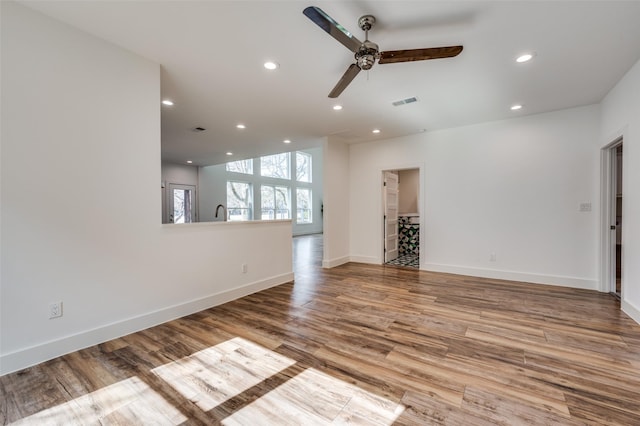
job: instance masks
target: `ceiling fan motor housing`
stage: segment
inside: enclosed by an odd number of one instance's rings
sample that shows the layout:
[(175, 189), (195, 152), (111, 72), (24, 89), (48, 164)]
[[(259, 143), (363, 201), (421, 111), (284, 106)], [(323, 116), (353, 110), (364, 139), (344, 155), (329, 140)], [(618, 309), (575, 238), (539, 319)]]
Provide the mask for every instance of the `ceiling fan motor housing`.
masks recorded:
[(378, 57), (379, 50), (378, 45), (366, 39), (356, 53), (355, 57), (358, 67), (363, 70), (367, 70), (371, 69), (375, 62)]

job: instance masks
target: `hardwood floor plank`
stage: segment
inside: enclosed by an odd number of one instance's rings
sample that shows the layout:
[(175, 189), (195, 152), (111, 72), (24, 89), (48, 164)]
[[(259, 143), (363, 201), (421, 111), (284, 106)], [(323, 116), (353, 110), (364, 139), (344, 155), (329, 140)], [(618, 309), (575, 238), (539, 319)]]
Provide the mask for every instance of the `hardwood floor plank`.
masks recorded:
[(580, 424), (570, 419), (568, 408), (566, 415), (558, 415), (554, 407), (543, 405), (537, 405), (533, 406), (511, 397), (504, 393), (497, 393), (492, 390), (483, 389), (479, 387), (468, 386), (465, 390), (462, 406), (462, 408), (471, 413), (477, 413), (482, 416), (489, 418), (494, 424), (541, 425), (557, 424), (572, 425)]
[[(449, 359), (443, 360), (431, 359), (421, 354), (400, 349), (390, 354), (388, 358), (406, 374), (415, 375), (419, 377), (424, 377), (431, 383), (438, 383), (444, 386), (448, 383), (462, 384), (466, 387), (473, 386), (480, 386), (493, 392), (497, 395), (508, 395), (532, 406), (540, 406), (563, 417), (569, 417), (569, 411), (564, 400), (564, 394), (550, 385), (530, 380), (520, 374), (517, 368), (511, 368), (511, 374), (507, 376), (497, 375), (486, 369), (486, 365), (476, 365)], [(419, 373), (420, 369), (428, 371), (428, 375)], [(504, 364), (503, 369), (508, 368)]]
[(484, 416), (480, 413), (472, 413), (460, 407), (454, 406), (435, 400), (428, 395), (421, 394), (416, 392), (407, 391), (400, 402), (406, 407), (404, 411), (397, 420), (395, 424), (400, 425), (414, 426), (419, 425), (433, 425), (456, 426), (462, 425), (477, 426), (495, 426), (496, 423), (491, 418)]

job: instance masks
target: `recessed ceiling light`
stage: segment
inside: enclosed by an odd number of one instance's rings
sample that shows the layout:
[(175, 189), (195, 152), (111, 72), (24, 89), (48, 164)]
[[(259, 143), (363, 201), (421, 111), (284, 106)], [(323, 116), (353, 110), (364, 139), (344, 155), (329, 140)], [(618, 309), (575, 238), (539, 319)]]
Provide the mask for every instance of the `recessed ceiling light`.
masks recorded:
[(525, 53), (527, 54), (523, 54), (516, 58), (516, 62), (521, 63), (527, 62), (531, 60), (533, 58), (534, 54), (532, 53)]
[(234, 154), (231, 152), (226, 152), (227, 157), (228, 156), (232, 156)]
[(520, 104), (515, 104), (510, 107), (511, 110), (514, 111), (522, 109), (523, 106)]
[(341, 110), (343, 107), (340, 105), (334, 105), (333, 108), (335, 110)]
[(170, 100), (166, 99), (162, 101), (162, 104), (169, 106), (171, 106), (175, 104)]
[(191, 160), (187, 160), (186, 163), (191, 164), (194, 162)]
[(279, 66), (276, 62), (268, 61), (263, 64), (264, 68), (268, 69), (269, 70), (274, 70), (278, 68)]
[(283, 142), (283, 143), (288, 144), (292, 143), (291, 142), (291, 140), (287, 139), (286, 138)]
[(237, 127), (239, 129), (244, 129), (247, 127), (243, 124), (237, 124), (236, 128)]
[(374, 129), (373, 128), (372, 133), (377, 134), (381, 132), (380, 129)]

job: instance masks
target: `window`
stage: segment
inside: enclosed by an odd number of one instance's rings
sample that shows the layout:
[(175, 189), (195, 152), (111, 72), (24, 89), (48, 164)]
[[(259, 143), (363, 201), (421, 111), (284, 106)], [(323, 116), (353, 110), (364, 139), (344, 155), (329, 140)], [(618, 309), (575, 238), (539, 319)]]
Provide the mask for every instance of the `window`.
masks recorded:
[(290, 219), (290, 191), (288, 187), (282, 186), (261, 185), (261, 216), (262, 220), (285, 219)]
[(248, 159), (246, 160), (242, 160), (231, 162), (226, 163), (226, 171), (241, 173), (246, 174), (253, 174), (253, 159)]
[(252, 184), (241, 182), (227, 181), (227, 213), (229, 221), (243, 221), (252, 220)]
[(290, 153), (284, 153), (261, 157), (261, 176), (266, 177), (285, 179), (291, 179), (290, 166)]
[(303, 182), (312, 183), (312, 155), (302, 152), (296, 152), (296, 181)]
[(298, 224), (310, 224), (313, 222), (312, 217), (312, 193), (311, 189), (303, 188), (297, 188), (296, 193), (297, 210), (297, 214), (296, 219)]

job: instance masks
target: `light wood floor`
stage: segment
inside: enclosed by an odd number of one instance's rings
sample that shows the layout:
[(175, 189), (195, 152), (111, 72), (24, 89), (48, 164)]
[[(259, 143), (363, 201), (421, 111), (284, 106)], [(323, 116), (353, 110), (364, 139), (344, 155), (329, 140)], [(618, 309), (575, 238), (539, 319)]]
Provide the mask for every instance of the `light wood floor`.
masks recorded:
[(640, 327), (619, 310), (619, 303), (611, 294), (435, 273), (385, 266), (349, 264), (325, 271), (320, 268), (321, 237), (295, 238), (296, 281), (245, 298), (53, 360), (0, 378), (0, 423), (35, 424), (248, 424), (328, 424), (332, 423), (490, 425), (608, 424), (640, 425)]

